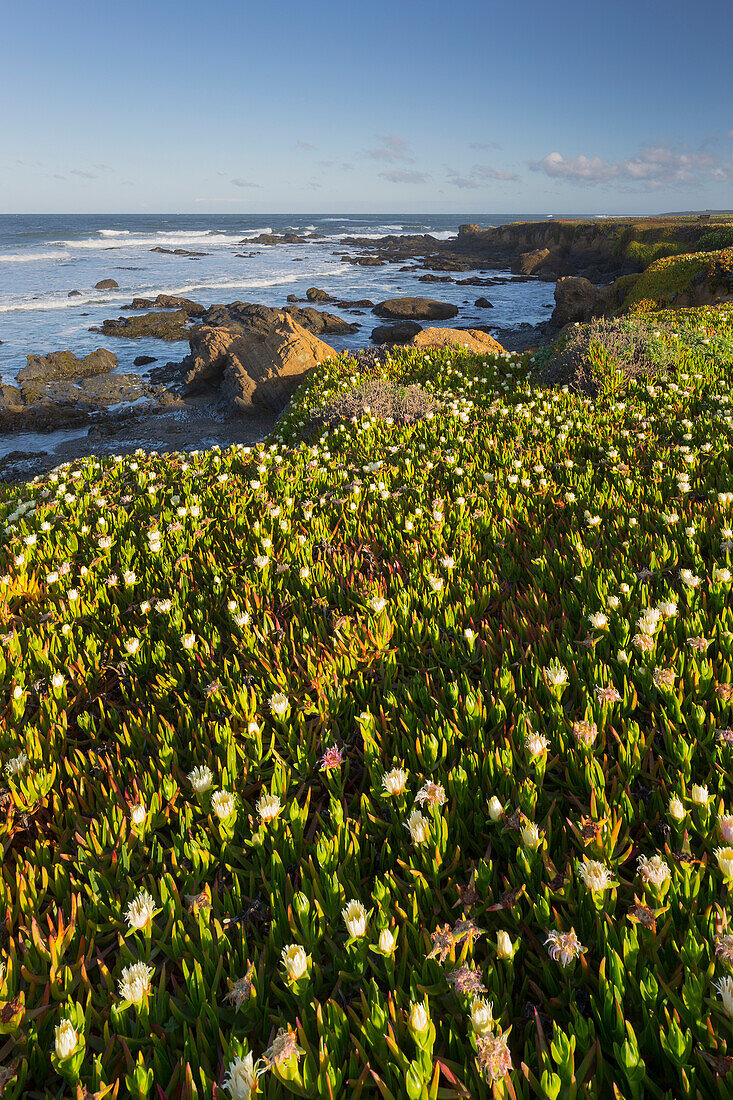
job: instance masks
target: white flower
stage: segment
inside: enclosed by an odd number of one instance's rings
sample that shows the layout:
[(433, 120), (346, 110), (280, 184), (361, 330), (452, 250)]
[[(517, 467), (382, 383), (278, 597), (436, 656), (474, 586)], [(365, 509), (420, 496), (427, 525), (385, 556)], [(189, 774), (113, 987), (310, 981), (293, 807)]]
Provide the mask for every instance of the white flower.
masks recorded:
[(196, 635), (193, 633), (183, 635), (182, 642), (184, 648), (188, 650), (193, 649), (196, 643)]
[(258, 569), (262, 570), (262, 569), (266, 568), (270, 561), (270, 558), (266, 555), (259, 555), (254, 559), (254, 563)]
[(733, 847), (724, 847), (715, 849), (715, 855), (724, 878), (730, 883), (733, 879)]
[(342, 916), (344, 920), (350, 937), (355, 939), (363, 937), (366, 933), (366, 929), (367, 915), (365, 907), (358, 900), (352, 899), (347, 904), (342, 911)]
[(147, 925), (151, 920), (155, 909), (155, 903), (153, 898), (147, 891), (143, 890), (128, 905), (126, 911), (126, 919), (131, 929), (141, 929)]
[(54, 688), (58, 689), (62, 688), (65, 682), (65, 677), (59, 673), (55, 673), (51, 679), (51, 683)]
[(521, 832), (521, 838), (523, 846), (531, 851), (536, 850), (540, 845), (542, 839), (536, 824), (532, 822), (528, 822), (523, 828)]
[(444, 579), (436, 576), (432, 574), (428, 574), (427, 579), (429, 585), (433, 592), (438, 592), (442, 590), (444, 586)]
[(616, 885), (612, 871), (604, 864), (595, 860), (586, 860), (577, 863), (577, 869), (587, 888), (593, 892), (602, 892), (612, 886)]
[(303, 977), (307, 971), (308, 956), (302, 946), (297, 944), (291, 944), (283, 948), (281, 954), (281, 958), (289, 979), (295, 981)]
[(588, 619), (591, 625), (595, 629), (602, 629), (606, 627), (608, 622), (607, 616), (602, 612), (596, 612), (589, 614)]
[(70, 1057), (77, 1048), (79, 1037), (77, 1032), (70, 1020), (65, 1019), (55, 1026), (55, 1052), (58, 1059), (63, 1060)]
[(29, 758), (25, 752), (20, 752), (17, 756), (9, 759), (5, 765), (5, 770), (8, 775), (15, 775), (20, 773), (26, 766)]
[(546, 753), (549, 743), (548, 739), (544, 735), (531, 731), (525, 739), (525, 746), (531, 757), (539, 757)]
[(123, 577), (126, 585), (131, 586), (135, 584), (137, 579), (135, 573), (131, 571), (127, 571), (123, 573)]
[(211, 806), (213, 811), (220, 820), (225, 820), (233, 814), (235, 809), (235, 797), (233, 793), (229, 791), (221, 789), (214, 792), (211, 797)]
[(124, 646), (125, 650), (128, 655), (134, 655), (138, 650), (140, 646), (140, 638), (130, 638), (125, 641)]
[(429, 821), (419, 810), (413, 810), (404, 826), (410, 831), (412, 842), (418, 845), (425, 843), (428, 837)]
[(567, 670), (556, 661), (555, 661), (542, 670), (549, 684), (554, 687), (561, 687), (567, 682), (568, 678)]
[(368, 602), (373, 612), (377, 613), (377, 614), (384, 610), (386, 606), (386, 600), (381, 597), (374, 597)]
[(718, 568), (716, 565), (713, 569), (713, 580), (717, 583), (726, 584), (730, 582), (732, 574), (728, 568)]
[(656, 886), (662, 885), (670, 876), (669, 868), (666, 862), (658, 854), (650, 858), (640, 855), (638, 859), (638, 866), (639, 872), (644, 882)]
[(404, 769), (400, 768), (395, 768), (383, 776), (382, 783), (382, 787), (386, 794), (393, 796), (401, 795), (405, 790), (408, 776)]
[(470, 1010), (471, 1022), (474, 1032), (479, 1035), (487, 1034), (491, 1029), (493, 1025), (493, 1002), (489, 1002), (482, 998), (474, 997), (472, 1001)]
[(140, 825), (145, 821), (146, 815), (146, 808), (144, 803), (137, 803), (132, 808), (130, 814), (131, 822), (135, 825)]
[(284, 716), (288, 711), (290, 706), (288, 696), (280, 692), (276, 692), (270, 697), (269, 702), (270, 709), (273, 714), (278, 717)]
[(273, 821), (277, 817), (280, 812), (282, 807), (280, 798), (276, 795), (272, 794), (262, 793), (256, 805), (256, 808), (263, 823), (267, 824)]
[(252, 1052), (243, 1059), (237, 1057), (228, 1065), (227, 1074), (223, 1082), (223, 1087), (228, 1090), (233, 1100), (249, 1100), (257, 1081), (257, 1075), (254, 1068)]
[(154, 972), (153, 968), (142, 962), (138, 962), (123, 969), (121, 978), (118, 982), (118, 990), (122, 999), (138, 1005), (150, 991), (150, 981)]
[(699, 785), (695, 784), (692, 786), (691, 795), (692, 801), (699, 805), (707, 805), (710, 796), (706, 785)]
[(722, 839), (727, 844), (733, 843), (733, 815), (724, 815), (719, 815), (718, 823)]
[(210, 789), (213, 783), (213, 774), (210, 768), (205, 765), (200, 765), (193, 768), (187, 777), (197, 793), (201, 794)]
[(697, 576), (689, 569), (682, 569), (680, 572), (680, 579), (685, 586), (691, 588), (697, 587), (700, 583), (701, 578)]

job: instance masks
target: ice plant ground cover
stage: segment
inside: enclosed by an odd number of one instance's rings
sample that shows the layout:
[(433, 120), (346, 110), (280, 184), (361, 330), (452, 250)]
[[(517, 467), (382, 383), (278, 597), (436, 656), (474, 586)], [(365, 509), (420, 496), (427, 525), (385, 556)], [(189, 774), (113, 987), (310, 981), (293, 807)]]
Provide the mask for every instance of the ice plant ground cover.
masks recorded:
[(297, 436), (312, 411), (366, 380), (343, 358), (318, 368), (267, 445), (198, 454), (81, 460), (29, 485), (0, 489), (1, 742), (2, 952), (0, 1079), (4, 1097), (383, 1097), (731, 1097), (733, 810), (730, 773), (733, 744), (733, 467), (733, 310), (700, 309), (665, 315), (669, 354), (659, 374), (599, 388), (599, 398), (538, 387), (525, 357), (482, 359), (448, 350), (396, 353), (380, 376), (434, 393), (440, 410), (415, 424), (396, 426), (365, 415), (302, 445)]

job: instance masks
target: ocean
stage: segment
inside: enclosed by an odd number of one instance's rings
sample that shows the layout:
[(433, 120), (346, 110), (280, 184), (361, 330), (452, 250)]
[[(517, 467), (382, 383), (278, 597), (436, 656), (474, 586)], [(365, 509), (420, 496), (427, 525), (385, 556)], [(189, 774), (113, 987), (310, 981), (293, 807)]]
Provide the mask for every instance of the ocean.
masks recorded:
[[(484, 227), (528, 218), (524, 215), (257, 215), (145, 215), (0, 215), (0, 382), (13, 384), (28, 355), (68, 349), (81, 356), (98, 347), (107, 347), (118, 356), (120, 373), (142, 373), (146, 369), (133, 367), (133, 359), (141, 354), (154, 356), (161, 362), (181, 360), (187, 350), (187, 344), (103, 337), (87, 330), (106, 319), (124, 315), (120, 308), (134, 297), (153, 297), (160, 292), (186, 296), (207, 305), (238, 300), (283, 307), (289, 293), (304, 299), (306, 288), (316, 285), (338, 298), (379, 300), (404, 295), (431, 297), (459, 305), (460, 324), (487, 323), (503, 327), (546, 320), (553, 301), (553, 284), (536, 281), (498, 285), (487, 289), (417, 282), (423, 272), (401, 272), (396, 264), (373, 268), (343, 263), (335, 254), (344, 235), (376, 238), (389, 234), (430, 233), (443, 240), (456, 235), (461, 222), (475, 222)], [(247, 246), (247, 240), (267, 231), (323, 234), (324, 240), (299, 245)], [(379, 320), (369, 313), (363, 316), (343, 315), (362, 326), (357, 334), (328, 340), (338, 350), (369, 346), (369, 333)], [(155, 247), (203, 252), (199, 258), (153, 253)], [(489, 312), (472, 305), (485, 292), (496, 307)], [(120, 289), (94, 291), (97, 281), (114, 278)], [(246, 259), (236, 253), (256, 251)]]

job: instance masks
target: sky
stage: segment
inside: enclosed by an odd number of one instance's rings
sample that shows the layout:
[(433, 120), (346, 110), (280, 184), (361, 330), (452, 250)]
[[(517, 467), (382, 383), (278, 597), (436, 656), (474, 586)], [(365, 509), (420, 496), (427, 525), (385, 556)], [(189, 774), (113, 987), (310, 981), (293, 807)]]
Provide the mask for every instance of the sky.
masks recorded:
[(341, 0), (208, 0), (129, 0), (124, 4), (26, 0), (4, 8), (0, 144), (0, 212), (5, 213), (382, 213), (650, 213), (675, 210), (733, 208), (733, 5), (730, 0), (612, 0), (451, 0), (370, 0), (365, 5)]

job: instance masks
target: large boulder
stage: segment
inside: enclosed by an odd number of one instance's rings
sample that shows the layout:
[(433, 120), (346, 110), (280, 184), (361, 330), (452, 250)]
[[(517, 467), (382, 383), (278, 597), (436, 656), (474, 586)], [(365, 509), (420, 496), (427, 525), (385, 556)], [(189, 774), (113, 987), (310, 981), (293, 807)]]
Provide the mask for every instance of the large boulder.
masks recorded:
[(388, 344), (399, 344), (408, 343), (423, 327), (415, 321), (403, 321), (388, 325), (381, 325), (372, 330), (371, 335), (372, 342), (379, 345)]
[(467, 350), (475, 354), (492, 355), (505, 352), (503, 346), (487, 333), (477, 329), (470, 329), (464, 330), (444, 328), (424, 328), (411, 340), (411, 345), (418, 348), (450, 346)]
[(588, 321), (603, 312), (599, 305), (599, 290), (587, 278), (568, 276), (559, 279), (556, 284), (554, 295), (556, 304), (551, 317), (552, 324), (560, 327), (568, 323)]
[(24, 405), (28, 408), (32, 406), (43, 406), (56, 407), (69, 406), (78, 411), (91, 411), (119, 404), (132, 402), (147, 394), (148, 386), (139, 375), (108, 374), (99, 376), (74, 379), (68, 378), (55, 381), (26, 381), (21, 388)]
[(445, 320), (456, 316), (459, 312), (458, 307), (448, 303), (417, 297), (404, 297), (384, 301), (374, 306), (374, 311), (378, 316), (397, 319), (424, 320)]
[(255, 405), (263, 405), (276, 412), (284, 408), (297, 387), (315, 365), (337, 354), (333, 349), (295, 322), (291, 316), (283, 313), (277, 324), (265, 333), (254, 331), (236, 333), (228, 330), (205, 327), (197, 328), (191, 338), (191, 354), (185, 362), (189, 369), (184, 379), (189, 392), (204, 384), (220, 384), (222, 394), (238, 408), (245, 411)]
[(105, 349), (99, 348), (82, 358), (69, 351), (52, 352), (46, 355), (27, 355), (27, 366), (22, 368), (18, 375), (18, 380), (22, 383), (41, 381), (54, 381), (70, 378), (82, 378), (107, 373), (116, 368), (118, 363), (117, 357), (111, 352)]
[(168, 341), (187, 340), (189, 336), (188, 314), (182, 310), (171, 312), (151, 312), (137, 316), (103, 321), (101, 328), (93, 327), (88, 331), (99, 332), (105, 335), (135, 339), (142, 337), (152, 337)]
[(99, 281), (95, 285), (94, 289), (100, 290), (115, 289), (119, 287), (119, 285), (115, 280), (111, 278), (107, 278)]

